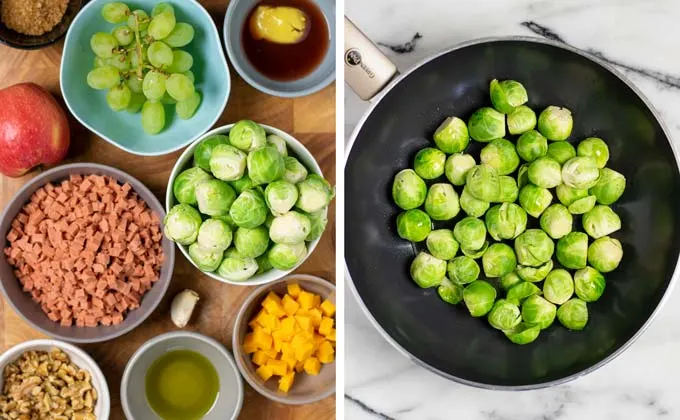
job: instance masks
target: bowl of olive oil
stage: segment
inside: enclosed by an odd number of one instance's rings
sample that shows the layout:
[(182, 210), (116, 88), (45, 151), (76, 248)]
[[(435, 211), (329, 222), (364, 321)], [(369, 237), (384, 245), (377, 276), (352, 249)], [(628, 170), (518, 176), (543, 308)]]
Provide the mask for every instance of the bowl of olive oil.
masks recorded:
[(241, 408), (243, 399), (243, 384), (233, 359), (224, 346), (212, 338), (192, 332), (172, 332), (151, 339), (138, 349), (127, 364), (121, 383), (121, 398), (124, 411), (129, 420), (220, 420), (237, 419)]

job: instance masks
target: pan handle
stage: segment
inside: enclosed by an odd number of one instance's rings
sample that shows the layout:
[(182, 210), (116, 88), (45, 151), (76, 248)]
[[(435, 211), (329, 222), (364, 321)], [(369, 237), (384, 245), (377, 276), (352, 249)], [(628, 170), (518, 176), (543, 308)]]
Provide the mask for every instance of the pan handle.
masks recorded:
[(386, 86), (398, 72), (397, 68), (366, 35), (362, 32), (345, 16), (345, 45), (343, 58), (345, 70), (345, 81), (354, 92), (363, 100), (370, 100)]

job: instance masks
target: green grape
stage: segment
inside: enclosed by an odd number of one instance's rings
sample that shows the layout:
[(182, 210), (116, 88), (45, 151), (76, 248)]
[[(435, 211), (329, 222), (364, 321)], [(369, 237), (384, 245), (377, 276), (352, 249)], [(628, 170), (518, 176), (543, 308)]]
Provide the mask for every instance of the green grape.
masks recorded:
[(145, 30), (149, 24), (149, 18), (147, 13), (143, 10), (135, 10), (128, 18), (127, 25), (133, 30), (137, 29), (141, 31)]
[(130, 89), (133, 93), (141, 93), (143, 92), (142, 85), (142, 80), (138, 79), (136, 75), (131, 75), (133, 76), (130, 76), (126, 83)]
[(130, 69), (130, 60), (128, 54), (117, 54), (112, 57), (104, 60), (107, 65), (115, 68), (121, 71), (126, 71)]
[(132, 94), (129, 88), (124, 84), (120, 84), (112, 88), (108, 91), (106, 97), (107, 103), (110, 108), (115, 111), (121, 111), (127, 108), (131, 99)]
[[(131, 63), (132, 67), (137, 68), (140, 64), (138, 58), (138, 56), (136, 50), (134, 50), (129, 52), (130, 58)], [(147, 61), (148, 57), (147, 51), (147, 47), (143, 46), (142, 48), (141, 46), (142, 58), (142, 64)]]
[(189, 24), (182, 22), (178, 22), (172, 31), (164, 40), (167, 44), (174, 48), (182, 47), (188, 44), (193, 40), (195, 32), (193, 27)]
[(141, 115), (142, 127), (147, 134), (157, 134), (165, 127), (165, 110), (163, 106), (159, 101), (147, 100), (143, 105)]
[(107, 65), (106, 60), (101, 58), (102, 57), (95, 56), (94, 65), (95, 68), (100, 67), (106, 66)]
[(182, 101), (188, 99), (192, 96), (195, 91), (194, 85), (188, 77), (182, 74), (176, 73), (169, 76), (165, 84), (165, 87), (171, 96), (178, 101)]
[(183, 73), (183, 74), (189, 78), (192, 82), (193, 83), (195, 84), (195, 77), (194, 73), (190, 70)]
[(193, 57), (188, 53), (182, 50), (173, 50), (173, 60), (170, 66), (167, 67), (167, 71), (171, 73), (183, 73), (189, 70), (193, 65)]
[(178, 117), (185, 120), (190, 118), (193, 116), (201, 102), (201, 96), (199, 92), (195, 91), (192, 96), (185, 100), (181, 101), (176, 104), (176, 113)]
[(108, 58), (112, 57), (114, 53), (114, 49), (118, 47), (118, 44), (115, 38), (110, 34), (102, 32), (98, 32), (93, 35), (90, 40), (90, 44), (91, 48), (96, 55), (102, 58)]
[(158, 15), (167, 11), (170, 12), (174, 14), (174, 9), (171, 4), (170, 4), (166, 2), (161, 2), (156, 5), (152, 10), (151, 16), (154, 17)]
[(177, 103), (178, 102), (167, 93), (167, 92), (167, 90), (161, 100), (161, 102), (165, 105), (173, 105)]
[(156, 40), (160, 40), (163, 39), (169, 35), (175, 27), (176, 21), (174, 13), (169, 11), (165, 11), (152, 18), (148, 28), (148, 34)]
[(100, 90), (113, 88), (112, 87), (119, 83), (120, 79), (119, 71), (113, 67), (107, 66), (96, 68), (90, 71), (87, 76), (87, 83), (91, 88)]
[(160, 41), (153, 42), (148, 48), (147, 54), (149, 62), (155, 67), (160, 68), (164, 66), (170, 66), (173, 62), (173, 52), (171, 48), (164, 43)]
[(126, 46), (132, 43), (134, 39), (134, 33), (130, 27), (125, 25), (114, 28), (112, 34), (118, 43), (119, 45)]
[(154, 100), (160, 100), (163, 96), (166, 90), (166, 77), (161, 73), (157, 71), (150, 71), (144, 76), (142, 87), (144, 95), (149, 99)]
[(128, 105), (126, 111), (130, 113), (137, 113), (141, 109), (143, 105), (146, 100), (146, 98), (142, 93), (132, 92), (130, 100)]
[(120, 2), (113, 2), (105, 5), (102, 9), (102, 17), (108, 22), (113, 24), (117, 24), (121, 23), (125, 21), (130, 11), (129, 7), (125, 4)]

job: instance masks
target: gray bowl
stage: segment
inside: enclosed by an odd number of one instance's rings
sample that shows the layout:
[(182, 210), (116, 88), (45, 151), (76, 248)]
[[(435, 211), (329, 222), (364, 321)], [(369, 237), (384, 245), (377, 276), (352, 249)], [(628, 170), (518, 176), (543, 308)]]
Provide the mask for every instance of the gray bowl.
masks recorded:
[(335, 16), (335, 0), (318, 0), (314, 1), (326, 18), (330, 36), (329, 48), (322, 62), (312, 73), (300, 79), (293, 81), (275, 81), (263, 75), (250, 63), (243, 50), (242, 37), (243, 24), (251, 11), (261, 0), (232, 0), (229, 5), (225, 17), (223, 29), (223, 37), (227, 52), (232, 64), (242, 78), (249, 84), (260, 91), (274, 96), (285, 97), (297, 97), (309, 95), (323, 89), (335, 80), (335, 45), (336, 41)]
[[(139, 308), (129, 312), (122, 323), (116, 326), (78, 327), (65, 327), (50, 320), (28, 293), (24, 292), (4, 254), (0, 252), (0, 289), (13, 310), (33, 327), (43, 333), (61, 340), (78, 343), (90, 343), (106, 341), (127, 333), (142, 323), (155, 309), (161, 301), (170, 283), (174, 266), (175, 249), (172, 242), (164, 237), (162, 243), (165, 259), (161, 269), (160, 278), (144, 296)], [(8, 204), (0, 217), (0, 236), (5, 239), (15, 217), (34, 192), (47, 183), (57, 183), (67, 178), (72, 174), (94, 174), (110, 176), (120, 182), (130, 184), (134, 190), (161, 219), (165, 216), (164, 209), (156, 197), (139, 181), (126, 173), (111, 167), (90, 163), (75, 163), (56, 167), (41, 174), (22, 187)], [(7, 244), (6, 239), (3, 243), (3, 249)]]

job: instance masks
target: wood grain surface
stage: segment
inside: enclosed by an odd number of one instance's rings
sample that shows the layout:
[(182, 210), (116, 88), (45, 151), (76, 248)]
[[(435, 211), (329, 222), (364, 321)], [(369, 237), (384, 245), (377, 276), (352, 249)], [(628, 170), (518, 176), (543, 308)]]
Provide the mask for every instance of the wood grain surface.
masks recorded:
[[(230, 349), (233, 324), (241, 303), (253, 288), (232, 286), (212, 280), (195, 269), (177, 249), (174, 275), (168, 294), (154, 314), (135, 330), (117, 339), (108, 342), (83, 346), (98, 362), (106, 376), (112, 397), (112, 420), (124, 419), (119, 398), (120, 380), (127, 361), (136, 350), (148, 339), (177, 328), (170, 322), (169, 309), (171, 298), (183, 288), (193, 288), (203, 297), (188, 329), (212, 336)], [(294, 99), (282, 99), (263, 94), (246, 84), (230, 66), (232, 74), (232, 90), (227, 107), (216, 126), (222, 125), (246, 118), (277, 127), (292, 134), (310, 150), (323, 170), (325, 178), (335, 183), (335, 84), (309, 97)], [(101, 163), (122, 169), (146, 184), (163, 203), (169, 172), (182, 151), (159, 157), (138, 157), (120, 150), (92, 134), (69, 115), (71, 134), (71, 145), (67, 161), (85, 161)], [(0, 46), (0, 89), (21, 82), (33, 82), (47, 88), (69, 112), (62, 101), (59, 85), (59, 67), (63, 42), (38, 51), (23, 51)], [(318, 403), (299, 407), (287, 406), (267, 400), (251, 389), (244, 380), (245, 399), (240, 418), (250, 420), (265, 419), (326, 420), (335, 418), (335, 395)], [(316, 275), (335, 282), (335, 207), (332, 203), (329, 214), (329, 224), (316, 250), (296, 272)], [(24, 341), (43, 337), (20, 318), (2, 299), (0, 303), (0, 351)], [(31, 178), (38, 174), (38, 169), (21, 178), (11, 179), (0, 175), (0, 208), (4, 208), (15, 192)], [(226, 5), (225, 1), (203, 0), (204, 4), (212, 15), (217, 27), (221, 28)]]

